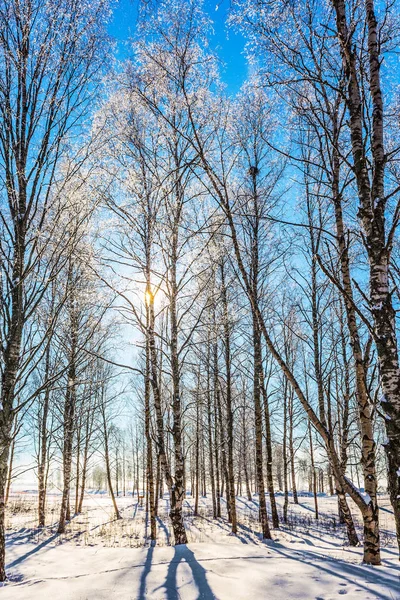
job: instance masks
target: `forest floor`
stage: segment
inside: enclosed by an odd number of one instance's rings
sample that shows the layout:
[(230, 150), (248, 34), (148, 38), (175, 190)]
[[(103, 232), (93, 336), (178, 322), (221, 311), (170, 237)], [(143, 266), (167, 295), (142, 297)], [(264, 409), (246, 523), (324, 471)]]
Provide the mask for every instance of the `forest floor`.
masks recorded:
[[(239, 529), (237, 536), (232, 536), (225, 516), (213, 521), (209, 498), (200, 498), (198, 516), (193, 515), (194, 500), (189, 495), (185, 502), (185, 521), (189, 545), (173, 547), (171, 526), (167, 515), (169, 500), (167, 495), (160, 501), (157, 547), (149, 547), (147, 538), (148, 528), (145, 509), (132, 497), (117, 498), (123, 519), (115, 522), (110, 498), (102, 494), (87, 494), (83, 512), (72, 519), (64, 536), (55, 534), (60, 498), (57, 494), (50, 495), (47, 509), (49, 526), (42, 530), (37, 529), (37, 499), (35, 494), (27, 492), (11, 495), (7, 516), (7, 542), (6, 546), (9, 581), (0, 591), (0, 600), (115, 600), (193, 600), (197, 599), (240, 600), (254, 599), (265, 600), (331, 600), (341, 598), (363, 600), (400, 600), (400, 569), (395, 539), (393, 514), (387, 496), (380, 497), (380, 510), (383, 564), (380, 568), (361, 565), (362, 549), (347, 546), (344, 527), (338, 524), (336, 497), (319, 496), (320, 518), (316, 522), (313, 511), (313, 498), (305, 494), (299, 497), (299, 504), (289, 503), (289, 523), (272, 532), (273, 541), (261, 541), (257, 521), (258, 499), (237, 498)], [(362, 530), (357, 510), (353, 507), (358, 529)], [(281, 513), (284, 497), (277, 495), (277, 502)]]

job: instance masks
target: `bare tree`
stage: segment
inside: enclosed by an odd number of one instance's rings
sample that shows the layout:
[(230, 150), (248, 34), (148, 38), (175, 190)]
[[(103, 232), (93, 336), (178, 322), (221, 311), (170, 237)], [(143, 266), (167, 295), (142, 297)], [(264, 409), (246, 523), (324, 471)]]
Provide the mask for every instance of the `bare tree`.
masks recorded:
[(93, 93), (89, 88), (89, 80), (93, 84), (105, 55), (104, 23), (106, 19), (107, 4), (100, 0), (91, 5), (73, 0), (26, 2), (22, 3), (12, 0), (3, 0), (0, 6), (0, 51), (1, 55), (0, 88), (0, 106), (1, 182), (2, 186), (1, 207), (2, 331), (1, 358), (0, 465), (0, 580), (5, 581), (4, 546), (4, 495), (15, 405), (15, 390), (24, 359), (20, 356), (27, 325), (43, 295), (47, 282), (57, 274), (59, 267), (50, 263), (50, 269), (41, 274), (43, 248), (51, 236), (53, 226), (48, 217), (54, 217), (57, 212), (54, 184), (60, 159), (65, 151), (64, 142), (70, 130), (84, 116)]

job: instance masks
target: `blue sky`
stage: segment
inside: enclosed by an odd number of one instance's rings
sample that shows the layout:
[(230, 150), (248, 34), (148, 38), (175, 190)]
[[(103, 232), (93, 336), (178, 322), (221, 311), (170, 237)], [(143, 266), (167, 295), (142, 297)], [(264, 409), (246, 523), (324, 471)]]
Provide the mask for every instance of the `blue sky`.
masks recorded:
[[(212, 47), (216, 49), (223, 64), (221, 71), (222, 78), (226, 85), (229, 93), (235, 94), (247, 77), (247, 65), (244, 53), (245, 40), (241, 35), (227, 29), (225, 24), (227, 13), (229, 9), (230, 0), (222, 0), (219, 4), (217, 0), (205, 0), (204, 6), (214, 23), (214, 35), (211, 41)], [(137, 14), (137, 0), (119, 0), (114, 10), (113, 18), (108, 30), (118, 43), (118, 54), (121, 59), (126, 52), (125, 43), (134, 32)]]

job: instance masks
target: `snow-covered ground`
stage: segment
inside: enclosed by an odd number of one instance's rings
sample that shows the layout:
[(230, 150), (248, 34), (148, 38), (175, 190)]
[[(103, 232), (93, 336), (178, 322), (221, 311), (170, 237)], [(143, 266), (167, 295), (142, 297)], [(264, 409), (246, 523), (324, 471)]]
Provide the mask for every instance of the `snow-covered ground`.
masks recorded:
[[(35, 494), (17, 494), (11, 498), (8, 517), (7, 558), (10, 581), (0, 592), (0, 600), (36, 600), (48, 598), (56, 600), (116, 599), (133, 600), (189, 600), (214, 598), (223, 600), (270, 599), (332, 600), (344, 596), (348, 599), (367, 600), (400, 600), (400, 569), (395, 542), (393, 516), (387, 497), (381, 497), (382, 567), (370, 567), (361, 564), (362, 549), (347, 547), (343, 527), (337, 524), (335, 498), (319, 497), (320, 519), (316, 522), (313, 515), (313, 498), (301, 495), (299, 505), (290, 504), (289, 524), (273, 532), (273, 542), (264, 542), (259, 538), (257, 495), (250, 501), (244, 498), (237, 498), (240, 525), (238, 535), (232, 536), (225, 518), (213, 521), (209, 499), (201, 498), (199, 516), (193, 517), (193, 499), (189, 496), (185, 503), (185, 519), (189, 542), (187, 546), (171, 547), (172, 534), (168, 518), (168, 496), (160, 501), (159, 538), (156, 548), (149, 547), (146, 540), (147, 526), (144, 509), (131, 497), (117, 499), (124, 518), (115, 522), (109, 497), (102, 495), (88, 495), (83, 513), (73, 518), (65, 535), (57, 536), (53, 525), (40, 532), (35, 527), (37, 519)], [(60, 496), (49, 497), (48, 513), (49, 523), (56, 523)], [(283, 498), (278, 496), (278, 506), (282, 506)]]

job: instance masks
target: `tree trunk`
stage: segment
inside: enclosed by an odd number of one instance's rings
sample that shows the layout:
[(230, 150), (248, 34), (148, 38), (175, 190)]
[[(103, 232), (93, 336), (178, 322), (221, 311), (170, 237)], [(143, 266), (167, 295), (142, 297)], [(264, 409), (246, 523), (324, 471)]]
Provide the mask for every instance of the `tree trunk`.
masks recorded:
[(64, 412), (64, 431), (63, 454), (63, 486), (59, 522), (57, 532), (60, 534), (65, 532), (66, 521), (68, 520), (69, 506), (69, 499), (72, 468), (72, 449), (74, 433), (75, 396), (75, 381), (76, 375), (74, 362), (72, 362), (69, 369), (68, 376), (68, 384), (65, 401)]
[(109, 444), (109, 439), (107, 421), (106, 419), (104, 391), (103, 390), (102, 395), (103, 395), (101, 407), (103, 423), (104, 447), (105, 459), (107, 482), (108, 488), (112, 501), (114, 509), (115, 517), (118, 521), (121, 517), (116, 501), (113, 488), (112, 480), (112, 476), (110, 463)]
[(273, 528), (279, 528), (279, 519), (274, 489), (273, 473), (272, 446), (272, 441), (270, 420), (268, 396), (264, 381), (264, 375), (262, 370), (261, 375), (261, 389), (263, 394), (264, 410), (264, 416), (266, 427), (266, 439), (267, 461), (267, 481), (270, 500), (271, 508), (271, 513)]
[(80, 465), (81, 443), (81, 438), (82, 418), (81, 414), (79, 421), (77, 429), (77, 437), (76, 460), (76, 471), (75, 494), (75, 514), (78, 514), (79, 500), (79, 490), (81, 473), (80, 472)]
[(298, 505), (298, 499), (296, 481), (295, 462), (294, 439), (294, 399), (292, 390), (290, 388), (289, 393), (288, 413), (289, 419), (289, 447), (290, 467), (292, 483), (293, 502)]
[(180, 383), (180, 368), (178, 352), (178, 325), (176, 301), (177, 297), (177, 273), (176, 273), (178, 250), (177, 251), (178, 235), (174, 230), (172, 244), (170, 309), (170, 354), (172, 385), (172, 403), (173, 421), (172, 432), (174, 444), (174, 464), (175, 468), (174, 483), (170, 490), (171, 496), (171, 501), (170, 516), (173, 526), (175, 542), (176, 545), (187, 543), (187, 538), (183, 520), (183, 504), (185, 492), (184, 487), (184, 458), (182, 444), (182, 417)]
[[(154, 488), (153, 457), (151, 431), (151, 420), (150, 397), (151, 392), (150, 373), (150, 360), (149, 329), (149, 305), (146, 308), (146, 339), (145, 392), (144, 396), (145, 400), (145, 427), (146, 449), (146, 464), (147, 486), (148, 491), (147, 500), (150, 510), (150, 538), (153, 546), (156, 542), (157, 534), (156, 517)], [(124, 477), (124, 488), (125, 486), (125, 475)], [(147, 286), (149, 290), (149, 282)]]
[[(93, 432), (94, 418), (95, 412), (93, 408), (92, 413), (87, 415), (85, 433), (85, 442), (83, 455), (82, 472), (80, 490), (80, 495), (78, 505), (78, 514), (82, 512), (82, 509), (85, 491), (87, 474), (89, 455), (89, 448), (91, 437)], [(89, 393), (91, 398), (92, 392), (92, 388), (90, 385), (90, 389)]]
[(262, 530), (262, 537), (265, 539), (271, 539), (271, 535), (269, 525), (266, 505), (264, 481), (263, 470), (263, 432), (262, 421), (261, 398), (261, 385), (264, 389), (263, 383), (262, 372), (261, 338), (256, 318), (253, 313), (253, 390), (254, 408), (255, 430), (255, 446), (256, 474), (257, 484), (259, 495), (259, 513)]
[(213, 343), (213, 378), (214, 398), (213, 396), (214, 404), (214, 419), (215, 461), (216, 483), (216, 517), (221, 518), (221, 500), (220, 477), (220, 454), (219, 450), (223, 448), (223, 438), (221, 430), (218, 426), (219, 424), (219, 380), (218, 357), (218, 351), (217, 332), (215, 316), (215, 305), (213, 308), (213, 329), (215, 340)]
[(13, 466), (14, 459), (15, 445), (15, 431), (14, 433), (12, 443), (11, 442), (10, 455), (8, 468), (7, 483), (5, 497), (5, 504), (7, 505), (9, 497), (10, 490), (12, 478)]
[[(212, 413), (211, 381), (210, 368), (210, 362), (211, 358), (210, 353), (210, 339), (208, 339), (207, 346), (207, 404), (208, 448), (208, 457), (210, 473), (211, 493), (212, 498), (213, 518), (217, 518), (217, 505), (216, 492), (214, 468), (214, 458), (213, 451), (214, 447), (213, 440)], [(215, 444), (216, 446), (216, 439)]]
[[(44, 395), (42, 409), (42, 413), (40, 421), (40, 437), (39, 442), (40, 448), (38, 466), (38, 527), (45, 527), (45, 515), (46, 493), (46, 472), (48, 460), (48, 422), (50, 395), (50, 389), (48, 384), (44, 391)], [(50, 374), (50, 353), (51, 345), (49, 340), (46, 350), (45, 359), (45, 369), (44, 378), (45, 382), (48, 382)], [(52, 294), (52, 302), (51, 309), (53, 313), (54, 298), (54, 294)]]
[[(174, 441), (176, 450), (175, 457), (179, 459), (176, 465), (178, 480), (178, 488), (173, 480), (168, 461), (165, 442), (164, 421), (162, 409), (159, 382), (158, 366), (154, 327), (155, 325), (154, 302), (154, 298), (150, 291), (150, 296), (148, 300), (149, 306), (149, 343), (151, 363), (151, 382), (153, 391), (154, 405), (156, 414), (158, 454), (160, 458), (161, 468), (164, 475), (169, 490), (171, 506), (170, 515), (173, 527), (175, 543), (178, 545), (187, 543), (186, 533), (183, 522), (182, 508), (184, 492), (182, 488), (183, 476), (183, 458), (181, 445), (180, 414), (179, 379), (179, 366), (176, 349), (176, 329), (174, 326), (174, 332), (173, 351), (171, 348), (171, 362), (173, 362), (174, 399), (173, 403), (174, 407), (174, 419), (177, 419), (175, 424), (174, 435)], [(174, 323), (176, 326), (176, 319)]]
[(284, 404), (283, 427), (283, 463), (284, 485), (284, 501), (283, 512), (284, 522), (287, 523), (287, 517), (289, 500), (288, 491), (288, 469), (287, 446), (287, 440), (288, 418), (288, 384), (286, 380), (284, 383), (284, 392), (283, 396)]
[(16, 220), (15, 242), (12, 273), (11, 306), (11, 321), (7, 338), (3, 343), (5, 347), (3, 355), (3, 363), (1, 383), (0, 412), (0, 582), (6, 581), (5, 560), (5, 495), (7, 482), (9, 454), (12, 441), (11, 432), (15, 415), (14, 410), (14, 398), (22, 339), (22, 331), (24, 319), (23, 310), (24, 303), (23, 294), (23, 279), (25, 252), (25, 222), (24, 218), (26, 207), (26, 196), (24, 192), (19, 198), (18, 212), (20, 216)]
[(252, 497), (249, 478), (247, 460), (248, 460), (247, 445), (248, 444), (247, 437), (246, 421), (245, 414), (245, 407), (243, 407), (242, 415), (243, 447), (243, 467), (244, 471), (247, 499), (252, 502)]
[(229, 489), (227, 489), (227, 497), (229, 505), (229, 509), (232, 526), (232, 533), (237, 534), (237, 524), (234, 477), (233, 444), (233, 413), (232, 404), (231, 369), (230, 327), (228, 309), (227, 292), (225, 282), (225, 272), (223, 262), (220, 266), (221, 278), (221, 293), (223, 308), (224, 347), (225, 353), (226, 389), (226, 411), (227, 433), (227, 469), (229, 485)]
[(309, 433), (310, 453), (311, 466), (312, 490), (314, 499), (315, 515), (315, 519), (319, 519), (318, 510), (317, 487), (317, 478), (314, 460), (313, 444), (312, 437), (312, 431), (310, 421), (308, 424)]
[[(195, 454), (195, 470), (194, 474), (195, 492), (194, 515), (196, 516), (198, 515), (199, 493), (199, 471), (200, 433), (200, 427), (199, 422), (200, 418), (199, 411), (199, 400), (197, 396), (196, 403), (196, 431)], [(198, 373), (197, 385), (199, 390), (199, 380), (200, 378)]]
[(218, 416), (219, 428), (221, 451), (221, 461), (222, 473), (221, 477), (222, 481), (221, 490), (221, 496), (223, 496), (224, 488), (225, 483), (227, 502), (227, 509), (228, 521), (231, 522), (230, 504), (229, 500), (230, 496), (229, 489), (229, 478), (227, 466), (225, 433), (223, 425), (222, 409), (221, 404), (221, 396), (219, 386), (216, 395), (217, 410)]

